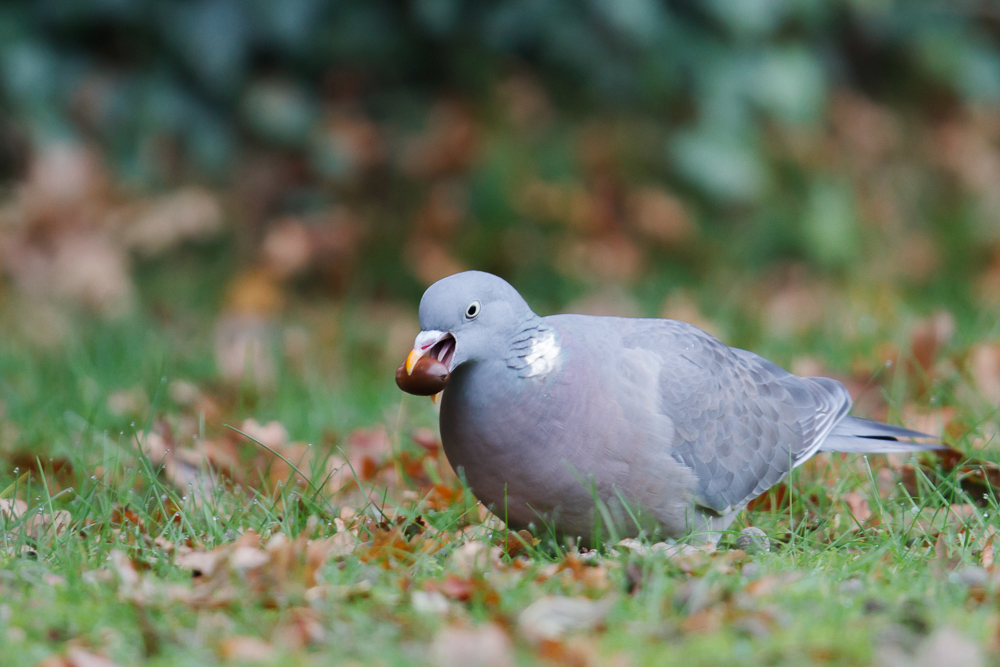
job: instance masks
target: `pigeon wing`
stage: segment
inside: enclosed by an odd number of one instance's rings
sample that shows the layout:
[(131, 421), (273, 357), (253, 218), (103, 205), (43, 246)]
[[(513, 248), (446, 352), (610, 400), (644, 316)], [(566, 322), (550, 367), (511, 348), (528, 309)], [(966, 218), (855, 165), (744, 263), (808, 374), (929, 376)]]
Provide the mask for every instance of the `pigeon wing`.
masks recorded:
[(674, 423), (673, 456), (691, 469), (697, 478), (696, 503), (721, 515), (741, 507), (781, 480), (791, 469), (813, 455), (833, 428), (849, 411), (852, 400), (843, 385), (829, 378), (800, 378), (755, 354), (728, 346), (695, 326), (668, 320), (652, 320), (649, 325), (622, 337), (623, 346), (651, 351), (661, 361), (658, 374), (659, 410)]

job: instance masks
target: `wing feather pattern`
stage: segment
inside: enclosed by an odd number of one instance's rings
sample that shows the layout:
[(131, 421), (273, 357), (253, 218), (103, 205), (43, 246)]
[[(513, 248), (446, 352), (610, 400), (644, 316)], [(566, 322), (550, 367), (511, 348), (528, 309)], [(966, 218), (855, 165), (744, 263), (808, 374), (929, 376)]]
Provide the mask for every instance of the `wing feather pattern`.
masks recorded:
[(624, 346), (653, 352), (659, 359), (659, 410), (675, 424), (673, 456), (693, 470), (698, 480), (696, 502), (706, 508), (722, 514), (738, 509), (779, 481), (795, 466), (812, 457), (837, 423), (849, 412), (852, 401), (843, 384), (828, 378), (801, 378), (748, 351), (732, 348), (692, 325), (668, 320), (645, 320), (621, 339)]

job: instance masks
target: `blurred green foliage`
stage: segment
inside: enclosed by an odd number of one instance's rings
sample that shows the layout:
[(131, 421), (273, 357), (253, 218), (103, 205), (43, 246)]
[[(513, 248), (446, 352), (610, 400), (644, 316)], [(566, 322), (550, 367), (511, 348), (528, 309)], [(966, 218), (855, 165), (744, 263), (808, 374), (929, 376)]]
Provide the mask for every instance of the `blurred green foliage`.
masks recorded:
[[(339, 85), (360, 85), (379, 114), (404, 116), (429, 95), (445, 90), (485, 98), (509, 67), (523, 65), (538, 70), (563, 104), (574, 109), (626, 111), (649, 114), (682, 131), (666, 146), (666, 164), (716, 198), (740, 201), (760, 196), (769, 181), (759, 134), (768, 122), (807, 124), (821, 119), (830, 89), (843, 86), (914, 106), (939, 104), (942, 97), (954, 96), (967, 103), (1000, 102), (1000, 58), (996, 46), (997, 16), (983, 3), (798, 0), (667, 2), (652, 0), (569, 2), (421, 0), (407, 2), (352, 0), (82, 0), (63, 2), (5, 2), (0, 19), (3, 94), (9, 111), (41, 137), (84, 131), (109, 143), (124, 167), (140, 162), (141, 144), (150, 137), (169, 136), (180, 141), (196, 166), (209, 172), (232, 165), (241, 142), (253, 140), (305, 149), (324, 96)], [(100, 80), (99, 100), (89, 104), (85, 118), (79, 118), (82, 89), (97, 76)]]
[[(238, 247), (254, 249), (280, 215), (309, 215), (346, 204), (367, 227), (349, 283), (370, 294), (400, 282), (399, 258), (422, 283), (457, 266), (477, 266), (513, 276), (555, 305), (564, 302), (587, 283), (702, 280), (734, 267), (762, 269), (778, 261), (802, 261), (821, 273), (926, 285), (943, 278), (970, 287), (1000, 243), (1000, 208), (989, 194), (997, 175), (965, 150), (978, 141), (987, 161), (994, 158), (995, 116), (1000, 96), (1000, 16), (987, 3), (812, 0), (611, 1), (303, 0), (45, 0), (0, 4), (0, 94), (6, 118), (0, 131), (0, 170), (9, 180), (23, 176), (32, 148), (56, 141), (81, 140), (98, 144), (129, 191), (163, 190), (194, 181), (235, 188), (238, 198), (274, 189), (256, 209), (235, 214)], [(613, 248), (619, 226), (641, 259), (604, 270), (587, 247), (578, 253), (585, 270), (568, 270), (556, 251), (581, 238)], [(437, 184), (456, 179), (460, 224), (428, 233), (419, 220)], [(651, 185), (683, 203), (683, 214), (697, 228), (692, 240), (676, 243), (662, 207), (635, 190)], [(544, 213), (560, 206), (610, 210), (600, 221), (574, 226), (574, 214)], [(558, 188), (568, 204), (532, 206), (532, 184)], [(415, 268), (412, 256), (439, 252), (455, 262)], [(450, 141), (458, 147), (430, 166), (418, 159)], [(471, 123), (469, 146), (447, 134), (463, 122)], [(428, 250), (413, 239), (430, 235), (436, 244)], [(267, 158), (280, 167), (256, 168)], [(574, 203), (576, 189), (591, 197)], [(424, 144), (407, 140), (423, 131)]]

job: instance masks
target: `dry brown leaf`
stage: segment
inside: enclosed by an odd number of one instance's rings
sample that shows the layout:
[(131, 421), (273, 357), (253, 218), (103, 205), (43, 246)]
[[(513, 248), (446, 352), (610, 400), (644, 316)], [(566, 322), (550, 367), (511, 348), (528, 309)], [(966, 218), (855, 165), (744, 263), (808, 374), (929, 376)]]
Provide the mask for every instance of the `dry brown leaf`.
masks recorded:
[(186, 240), (208, 239), (222, 230), (222, 208), (216, 197), (204, 189), (193, 187), (181, 189), (153, 200), (141, 207), (137, 215), (124, 229), (121, 239), (126, 246), (140, 254), (149, 257), (160, 255)]
[(716, 604), (706, 607), (686, 617), (682, 623), (682, 627), (685, 633), (698, 634), (712, 633), (718, 631), (722, 626), (726, 611), (723, 605)]
[(443, 174), (463, 171), (471, 162), (475, 155), (478, 131), (468, 110), (464, 105), (451, 101), (439, 102), (432, 110), (428, 119), (427, 129), (421, 134), (409, 140), (403, 150), (400, 161), (404, 171), (416, 177), (427, 178)]
[(481, 541), (471, 541), (463, 544), (454, 551), (448, 560), (450, 568), (460, 576), (469, 578), (478, 572), (486, 571), (498, 566), (503, 553), (502, 549)]
[(980, 554), (980, 562), (983, 567), (989, 569), (993, 569), (995, 553), (994, 549), (993, 538), (991, 537), (983, 548)]
[(221, 658), (228, 661), (244, 663), (257, 663), (269, 661), (274, 656), (274, 649), (272, 645), (256, 637), (241, 635), (234, 635), (221, 641), (219, 645), (219, 653)]
[(710, 543), (699, 546), (687, 544), (669, 544), (662, 541), (649, 546), (644, 545), (633, 539), (625, 539), (617, 544), (622, 547), (626, 548), (642, 556), (653, 555), (661, 555), (666, 557), (685, 573), (691, 573), (709, 564), (712, 555), (717, 551), (715, 545)]
[(901, 411), (901, 421), (906, 428), (916, 430), (939, 438), (946, 432), (946, 428), (955, 416), (955, 410), (949, 407), (928, 411), (918, 411), (917, 407), (911, 404), (906, 404)]
[(661, 307), (659, 314), (661, 318), (676, 320), (692, 324), (717, 337), (722, 338), (724, 333), (718, 324), (708, 319), (701, 311), (693, 294), (683, 290), (675, 290), (667, 297)]
[[(258, 548), (245, 546), (233, 549), (229, 557), (229, 563), (231, 567), (238, 571), (256, 569), (262, 567), (268, 563), (270, 559), (268, 553)], [(210, 576), (211, 572), (206, 573)], [(177, 565), (184, 567), (182, 564)]]
[(116, 663), (105, 657), (79, 647), (70, 647), (66, 653), (66, 662), (73, 667), (115, 667)]
[[(221, 376), (227, 383), (237, 384), (247, 377), (259, 390), (265, 390), (273, 386), (276, 374), (274, 352), (276, 333), (274, 321), (268, 316), (246, 313), (225, 313), (216, 321), (215, 334), (215, 361)], [(274, 308), (273, 300), (267, 296), (262, 296), (259, 303), (243, 302), (240, 308)]]
[(228, 557), (228, 548), (224, 546), (208, 551), (195, 550), (183, 545), (178, 549), (174, 559), (175, 565), (183, 569), (191, 570), (193, 577), (211, 577), (215, 572), (218, 565)]
[(638, 302), (620, 285), (610, 285), (587, 294), (567, 305), (566, 311), (585, 315), (623, 317), (641, 317), (641, 308)]
[(450, 606), (447, 598), (442, 592), (436, 591), (424, 591), (421, 590), (412, 592), (410, 601), (413, 609), (417, 613), (438, 615), (443, 616), (449, 612)]
[(855, 490), (841, 495), (842, 499), (848, 507), (856, 522), (854, 529), (865, 523), (871, 517), (872, 513), (867, 498)]
[(6, 499), (0, 498), (0, 516), (7, 521), (17, 519), (24, 515), (28, 509), (27, 503), (19, 499)]
[(35, 287), (41, 286), (59, 300), (88, 308), (103, 315), (112, 317), (121, 315), (130, 308), (134, 300), (134, 289), (131, 278), (129, 258), (121, 247), (102, 233), (94, 232), (82, 233), (68, 232), (56, 238), (48, 263), (42, 268), (46, 275), (33, 276)]
[(327, 538), (323, 546), (326, 550), (325, 557), (337, 559), (345, 557), (353, 553), (360, 543), (355, 530), (350, 532), (346, 527), (345, 522), (339, 518), (335, 518), (334, 522), (337, 532), (331, 537)]
[(644, 236), (663, 245), (670, 246), (678, 245), (692, 238), (696, 230), (681, 200), (657, 187), (644, 187), (630, 194), (626, 203), (633, 226)]
[(253, 419), (247, 419), (240, 425), (240, 430), (268, 447), (275, 450), (280, 449), (289, 442), (289, 433), (279, 421), (272, 421), (262, 424)]
[(406, 244), (405, 253), (407, 264), (417, 279), (424, 285), (429, 285), (443, 278), (465, 270), (465, 266), (440, 242), (431, 239), (421, 238), (414, 238)]
[(537, 132), (547, 127), (552, 121), (554, 114), (546, 89), (529, 72), (518, 72), (508, 77), (497, 86), (497, 95), (509, 121), (522, 132)]
[(994, 405), (1000, 404), (1000, 345), (992, 343), (980, 343), (973, 346), (969, 352), (969, 368), (975, 387), (986, 401)]
[(317, 145), (327, 145), (329, 152), (338, 158), (337, 176), (339, 180), (349, 180), (357, 177), (381, 164), (385, 158), (385, 143), (378, 125), (355, 111), (350, 112), (337, 108), (327, 115), (317, 137)]
[(136, 386), (130, 389), (115, 391), (108, 395), (107, 402), (108, 411), (115, 417), (124, 417), (128, 416), (137, 417), (144, 417), (149, 405), (148, 397), (144, 388), (140, 386)]
[(832, 129), (837, 140), (836, 146), (845, 152), (851, 167), (864, 173), (877, 168), (892, 154), (899, 145), (902, 135), (900, 121), (892, 109), (878, 104), (854, 92), (843, 89), (834, 94), (830, 106), (830, 117)]
[(168, 394), (171, 400), (182, 407), (191, 407), (196, 405), (202, 398), (202, 393), (198, 386), (191, 382), (183, 380), (172, 380), (168, 386)]
[(28, 217), (35, 218), (55, 217), (60, 213), (71, 211), (85, 202), (106, 197), (108, 189), (108, 179), (102, 163), (96, 152), (79, 143), (60, 143), (44, 144), (35, 152), (26, 181), (19, 192), (20, 202)]
[(453, 625), (445, 627), (437, 633), (430, 647), (430, 662), (437, 667), (512, 667), (515, 663), (511, 641), (501, 627), (493, 623), (472, 627)]
[(819, 326), (835, 301), (826, 287), (810, 280), (800, 270), (792, 269), (781, 280), (775, 291), (767, 297), (762, 324), (771, 335), (780, 338), (801, 335)]
[(598, 641), (593, 637), (581, 635), (577, 635), (561, 640), (547, 640), (540, 642), (536, 648), (537, 654), (544, 662), (556, 665), (563, 665), (567, 667), (596, 667), (605, 665), (609, 666), (622, 667), (631, 664), (624, 654), (613, 655), (610, 660), (604, 659), (600, 655)]
[(306, 647), (323, 643), (325, 636), (325, 629), (319, 612), (309, 607), (293, 607), (284, 612), (274, 632), (274, 642), (291, 650), (299, 650)]
[(546, 596), (537, 600), (521, 612), (518, 618), (518, 625), (521, 633), (527, 640), (535, 643), (547, 640), (556, 640), (575, 632), (594, 630), (603, 624), (606, 616), (614, 602), (610, 597), (597, 601), (581, 597)]
[(26, 523), (28, 534), (32, 539), (38, 540), (47, 537), (51, 538), (64, 532), (69, 526), (72, 520), (71, 514), (65, 510), (58, 510), (52, 514), (39, 512), (30, 517)]
[[(58, 510), (53, 513), (36, 512), (25, 518), (23, 526), (27, 536), (34, 540), (38, 540), (44, 537), (50, 538), (59, 535), (69, 527), (72, 518), (69, 512), (65, 510)], [(0, 520), (10, 529), (9, 523), (26, 516), (29, 510), (27, 503), (18, 499), (0, 499)]]
[(450, 238), (461, 224), (467, 215), (468, 199), (467, 188), (462, 181), (455, 179), (448, 179), (437, 182), (431, 186), (426, 201), (417, 215), (416, 226), (417, 234), (423, 237), (431, 236), (443, 240)]
[(501, 546), (504, 552), (511, 557), (515, 557), (527, 551), (530, 547), (534, 547), (540, 542), (539, 538), (534, 537), (531, 533), (526, 530), (521, 530), (516, 532), (512, 531), (508, 532)]
[(766, 575), (750, 581), (743, 589), (744, 593), (754, 598), (758, 598), (774, 596), (783, 588), (789, 586), (802, 578), (803, 574), (800, 572), (791, 571), (780, 574)]
[(302, 273), (309, 267), (313, 257), (314, 243), (306, 226), (299, 218), (286, 218), (274, 224), (261, 246), (262, 260), (273, 274), (282, 279), (288, 279)]
[(944, 627), (934, 631), (931, 635), (921, 642), (911, 663), (915, 667), (985, 667), (986, 660), (981, 649), (977, 644), (954, 628)]
[(154, 467), (162, 467), (162, 474), (178, 489), (189, 496), (199, 506), (208, 497), (215, 484), (215, 480), (206, 464), (214, 464), (216, 468), (220, 467), (219, 458), (205, 455), (215, 451), (215, 444), (210, 441), (199, 441), (198, 446), (203, 451), (196, 451), (189, 448), (178, 446), (171, 437), (166, 437), (155, 430), (148, 433), (140, 431), (135, 435), (142, 453), (147, 456)]
[(122, 550), (114, 549), (109, 553), (109, 562), (114, 573), (118, 576), (119, 580), (123, 585), (130, 586), (136, 585), (139, 581), (139, 577), (135, 567), (126, 554)]
[(922, 377), (927, 378), (934, 376), (934, 363), (941, 348), (945, 346), (954, 335), (956, 326), (954, 318), (948, 311), (939, 311), (930, 317), (919, 321), (915, 324), (911, 332), (911, 352), (915, 361), (922, 373)]
[(616, 283), (627, 283), (634, 279), (642, 269), (644, 261), (643, 254), (635, 242), (623, 233), (613, 231), (592, 238), (575, 240), (560, 246), (555, 263), (562, 273), (590, 282), (596, 281), (602, 284), (609, 282)]
[(38, 663), (37, 667), (116, 667), (117, 663), (99, 654), (79, 646), (72, 645), (65, 650), (63, 655), (51, 656)]

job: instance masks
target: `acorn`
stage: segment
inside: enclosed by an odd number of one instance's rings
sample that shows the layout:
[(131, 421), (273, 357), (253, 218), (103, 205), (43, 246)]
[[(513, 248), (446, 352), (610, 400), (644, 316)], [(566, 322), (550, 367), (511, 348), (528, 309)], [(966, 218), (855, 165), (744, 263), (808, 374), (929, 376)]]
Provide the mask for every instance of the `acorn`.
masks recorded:
[(442, 391), (448, 383), (450, 375), (447, 366), (440, 361), (428, 356), (423, 356), (415, 363), (411, 374), (406, 372), (405, 362), (399, 366), (396, 372), (396, 384), (402, 391), (419, 396), (432, 396)]

